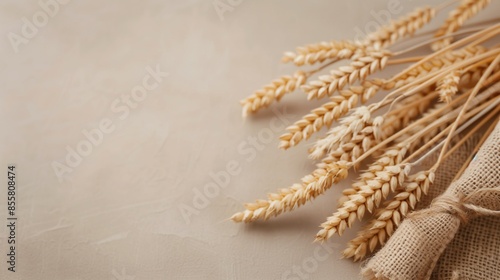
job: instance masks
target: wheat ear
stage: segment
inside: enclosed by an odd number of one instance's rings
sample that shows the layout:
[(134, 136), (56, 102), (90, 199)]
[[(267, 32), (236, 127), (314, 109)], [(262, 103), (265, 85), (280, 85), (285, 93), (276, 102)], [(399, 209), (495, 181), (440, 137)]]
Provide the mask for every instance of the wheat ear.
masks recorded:
[(313, 173), (302, 178), (302, 184), (295, 184), (291, 187), (286, 189), (282, 189), (277, 193), (271, 193), (268, 200), (258, 200), (254, 203), (249, 203), (245, 204), (246, 210), (235, 214), (230, 218), (235, 222), (252, 222), (258, 219), (262, 219), (266, 220), (272, 216), (276, 216), (284, 212), (289, 211), (304, 204), (308, 201), (313, 199), (327, 190), (334, 184), (348, 176), (348, 169), (352, 166), (350, 162), (340, 161), (326, 165), (324, 168), (317, 168)]
[(355, 57), (353, 61), (347, 66), (342, 66), (335, 70), (332, 70), (330, 75), (324, 75), (319, 77), (319, 80), (311, 82), (309, 84), (301, 86), (301, 88), (308, 96), (308, 100), (315, 98), (321, 98), (327, 95), (330, 96), (336, 91), (343, 89), (347, 84), (351, 85), (358, 80), (364, 80), (369, 75), (378, 70), (382, 70), (386, 65), (391, 53), (387, 51), (373, 51), (366, 55)]
[(278, 101), (287, 93), (293, 92), (298, 86), (304, 85), (308, 77), (306, 73), (302, 71), (298, 71), (292, 76), (283, 76), (275, 80), (270, 84), (266, 85), (263, 89), (258, 90), (250, 96), (240, 101), (240, 102), (243, 107), (242, 115), (245, 117), (249, 114), (257, 111), (262, 108), (268, 107), (274, 100)]
[[(449, 14), (443, 25), (441, 26), (435, 34), (434, 37), (439, 37), (453, 33), (461, 27), (465, 21), (471, 18), (484, 8), (490, 3), (490, 0), (463, 0), (456, 9), (452, 10)], [(432, 43), (431, 48), (436, 51), (450, 44), (453, 38), (451, 37), (447, 37)]]
[(438, 88), (440, 99), (443, 102), (450, 103), (452, 99), (452, 98), (458, 91), (458, 85), (460, 81), (461, 72), (457, 70), (458, 71), (453, 71), (444, 77), (442, 80), (438, 81)]
[(313, 64), (327, 60), (344, 59), (348, 59), (357, 53), (362, 53), (368, 47), (379, 49), (387, 47), (394, 43), (400, 38), (413, 35), (415, 31), (419, 29), (433, 18), (435, 14), (435, 9), (428, 7), (423, 8), (419, 8), (404, 16), (394, 21), (367, 35), (367, 37), (362, 43), (354, 42), (346, 40), (340, 41), (323, 42), (312, 44), (297, 48), (296, 52), (286, 52), (281, 60), (284, 62), (292, 62), (299, 66), (306, 64)]
[(314, 64), (323, 62), (327, 60), (348, 59), (352, 57), (356, 53), (362, 52), (365, 48), (361, 45), (347, 40), (339, 41), (323, 42), (315, 44), (310, 44), (302, 47), (298, 47), (296, 52), (285, 52), (281, 62), (292, 62), (299, 66), (306, 64)]
[(419, 29), (433, 18), (435, 14), (435, 9), (430, 7), (422, 7), (424, 8), (419, 8), (412, 12), (392, 22), (389, 25), (381, 27), (378, 31), (369, 34), (363, 43), (364, 45), (372, 47), (376, 49), (386, 48), (387, 46), (391, 45), (399, 39), (403, 37), (414, 35), (415, 31)]

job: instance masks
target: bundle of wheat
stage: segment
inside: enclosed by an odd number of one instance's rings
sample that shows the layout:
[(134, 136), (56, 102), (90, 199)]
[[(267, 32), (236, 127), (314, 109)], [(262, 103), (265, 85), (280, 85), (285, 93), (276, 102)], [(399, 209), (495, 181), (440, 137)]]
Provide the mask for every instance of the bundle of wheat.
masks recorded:
[[(296, 52), (286, 52), (282, 60), (299, 66), (322, 64), (311, 71), (297, 71), (294, 75), (281, 77), (242, 101), (244, 118), (299, 88), (305, 92), (308, 100), (329, 97), (328, 101), (287, 128), (287, 132), (280, 137), (280, 148), (289, 149), (338, 120), (338, 125), (330, 129), (310, 150), (310, 158), (322, 160), (312, 174), (304, 176), (301, 182), (268, 195), (268, 199), (245, 204), (245, 210), (230, 217), (234, 222), (250, 222), (260, 219), (267, 219), (300, 206), (320, 195), (333, 185), (344, 179), (362, 163), (368, 163), (368, 169), (360, 173), (359, 180), (346, 189), (335, 212), (322, 225), (315, 239), (322, 242), (336, 234), (341, 235), (368, 212), (374, 215), (373, 220), (350, 242), (342, 254), (359, 261), (386, 241), (396, 228), (427, 192), (435, 179), (437, 167), (480, 128), (490, 125), (500, 112), (500, 70), (500, 46), (486, 47), (486, 42), (499, 37), (500, 23), (481, 23), (466, 27), (463, 23), (489, 4), (489, 0), (462, 0), (434, 34), (423, 33), (417, 37), (415, 33), (451, 3), (435, 7), (420, 8), (369, 35), (362, 42), (344, 41), (323, 42), (297, 48)], [(408, 64), (407, 68), (390, 78), (370, 78), (371, 74), (399, 64)], [(432, 167), (426, 170), (414, 171), (414, 167), (436, 151), (440, 154)], [(410, 37), (419, 38), (422, 42), (408, 49), (396, 51), (394, 44)], [(307, 82), (311, 77), (342, 60), (350, 60), (349, 64), (319, 76), (318, 80)], [(427, 56), (407, 56), (418, 48), (429, 48)], [(377, 94), (386, 93), (380, 101), (366, 104)], [(452, 42), (453, 38), (461, 35), (462, 39)]]

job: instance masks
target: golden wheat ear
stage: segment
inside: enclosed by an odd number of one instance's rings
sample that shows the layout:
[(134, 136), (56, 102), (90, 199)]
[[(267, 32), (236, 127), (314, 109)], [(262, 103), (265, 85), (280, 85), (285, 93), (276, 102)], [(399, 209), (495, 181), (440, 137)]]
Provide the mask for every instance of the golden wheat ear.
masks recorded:
[(436, 13), (435, 9), (428, 7), (423, 8), (419, 8), (400, 18), (388, 24), (381, 27), (377, 30), (367, 35), (363, 42), (354, 42), (346, 40), (339, 41), (323, 42), (312, 44), (297, 48), (296, 52), (285, 52), (282, 61), (286, 63), (292, 62), (299, 66), (306, 64), (313, 64), (323, 62), (329, 60), (351, 59), (352, 55), (366, 53), (366, 48), (379, 49), (385, 48), (393, 44), (398, 40), (404, 37), (413, 35), (416, 31), (422, 27), (432, 19)]
[(285, 94), (293, 92), (297, 88), (305, 83), (307, 79), (306, 73), (302, 71), (298, 71), (292, 76), (283, 76), (273, 81), (262, 89), (258, 90), (250, 96), (240, 101), (240, 102), (243, 107), (242, 113), (243, 117), (245, 117), (263, 108), (268, 107), (271, 103), (275, 101), (279, 101)]
[(335, 41), (312, 44), (297, 48), (296, 52), (285, 52), (282, 61), (283, 63), (292, 62), (299, 67), (305, 64), (313, 65), (311, 64), (321, 63), (328, 60), (338, 60), (351, 58), (355, 53), (362, 52), (365, 47), (352, 41), (343, 40), (345, 41)]
[[(462, 0), (457, 8), (451, 11), (443, 24), (434, 35), (436, 38), (451, 34), (458, 30), (464, 23), (467, 20), (471, 18), (488, 5), (492, 1), (488, 0)], [(435, 42), (431, 45), (432, 50), (436, 51), (441, 49), (451, 44), (453, 38), (450, 36), (447, 37), (442, 39)]]
[(393, 44), (398, 40), (404, 37), (411, 36), (419, 29), (423, 27), (427, 23), (435, 16), (436, 10), (430, 7), (426, 7), (422, 8), (418, 8), (410, 13), (382, 27), (378, 30), (367, 35), (367, 38), (363, 41), (363, 45), (376, 49), (380, 49), (385, 48)]
[(348, 162), (344, 161), (340, 161), (326, 165), (324, 168), (317, 168), (313, 173), (302, 178), (302, 183), (295, 184), (291, 187), (282, 189), (277, 193), (272, 193), (268, 195), (268, 200), (258, 200), (254, 203), (248, 203), (244, 205), (246, 210), (235, 214), (230, 218), (235, 222), (252, 222), (259, 219), (267, 220), (271, 217), (276, 216), (284, 212), (290, 211), (300, 206), (322, 194), (334, 184), (347, 177), (348, 171), (352, 165)]
[(458, 91), (458, 85), (460, 81), (461, 73), (461, 72), (457, 70), (458, 71), (453, 71), (446, 76), (441, 80), (438, 83), (438, 88), (440, 99), (443, 102), (450, 103), (452, 99), (452, 98)]

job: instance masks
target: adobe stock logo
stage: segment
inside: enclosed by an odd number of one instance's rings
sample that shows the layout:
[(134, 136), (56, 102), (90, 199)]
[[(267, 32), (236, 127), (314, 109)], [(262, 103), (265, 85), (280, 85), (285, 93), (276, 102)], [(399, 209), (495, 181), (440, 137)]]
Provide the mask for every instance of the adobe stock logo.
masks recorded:
[(330, 244), (326, 243), (319, 243), (314, 249), (313, 254), (305, 258), (298, 264), (293, 265), (291, 268), (283, 272), (281, 276), (281, 280), (297, 280), (312, 279), (311, 276), (313, 274), (318, 270), (320, 264), (328, 259), (332, 254), (335, 250), (333, 249), (339, 248), (341, 244), (335, 243)]
[[(106, 117), (100, 120), (97, 127), (90, 130), (83, 129), (82, 133), (85, 138), (81, 140), (73, 147), (66, 145), (66, 155), (63, 162), (53, 161), (51, 165), (60, 182), (64, 181), (64, 176), (73, 172), (75, 168), (79, 166), (83, 161), (87, 157), (91, 154), (94, 148), (102, 144), (106, 135), (112, 133), (116, 128), (115, 124), (118, 120), (123, 121), (129, 116), (131, 111), (139, 106), (139, 103), (144, 101), (148, 97), (149, 93), (158, 88), (163, 79), (168, 76), (168, 72), (162, 72), (159, 65), (156, 65), (156, 69), (148, 65), (145, 69), (147, 73), (143, 78), (141, 84), (134, 86), (131, 90), (130, 94), (124, 94), (113, 100), (110, 106), (110, 110), (116, 115), (116, 119)], [(167, 127), (157, 129), (169, 129)]]
[(224, 13), (229, 12), (233, 12), (235, 8), (239, 6), (244, 1), (242, 0), (214, 0), (212, 3), (216, 12), (218, 16), (221, 21), (224, 21)]
[(296, 116), (292, 114), (287, 113), (284, 107), (281, 112), (273, 106), (272, 111), (276, 117), (270, 120), (268, 126), (263, 128), (254, 136), (250, 136), (238, 143), (236, 147), (239, 157), (231, 160), (227, 161), (222, 170), (212, 171), (208, 174), (211, 180), (202, 187), (194, 187), (192, 190), (192, 196), (189, 203), (179, 203), (178, 208), (182, 217), (184, 218), (186, 224), (190, 224), (194, 216), (199, 216), (202, 210), (210, 206), (213, 201), (221, 195), (221, 191), (230, 185), (232, 179), (240, 174), (243, 170), (242, 166), (245, 161), (249, 163), (253, 161), (257, 158), (259, 152), (261, 152), (287, 127)]
[[(364, 30), (361, 30), (361, 28), (357, 27), (354, 28), (355, 34), (355, 40), (362, 42), (366, 38), (369, 33), (375, 32), (381, 27), (389, 23), (393, 19), (393, 15), (399, 15), (403, 10), (400, 0), (389, 0), (386, 5), (387, 9), (380, 10), (377, 12), (373, 10), (370, 11), (371, 16), (375, 19), (367, 22), (364, 27)], [(413, 0), (406, 0), (411, 1)]]
[(38, 34), (39, 30), (47, 25), (50, 19), (55, 17), (59, 13), (61, 5), (66, 5), (70, 0), (41, 0), (38, 2), (40, 9), (33, 14), (29, 20), (27, 17), (22, 17), (22, 25), (20, 31), (20, 35), (13, 32), (9, 32), (7, 36), (12, 47), (15, 53), (19, 53), (19, 48), (21, 44), (25, 45)]

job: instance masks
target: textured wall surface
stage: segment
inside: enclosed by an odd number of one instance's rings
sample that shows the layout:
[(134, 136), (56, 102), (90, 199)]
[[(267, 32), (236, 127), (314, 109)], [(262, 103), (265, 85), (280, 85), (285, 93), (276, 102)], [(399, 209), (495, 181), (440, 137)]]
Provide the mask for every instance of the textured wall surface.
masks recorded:
[[(344, 182), (310, 204), (272, 221), (250, 225), (233, 224), (226, 219), (242, 208), (241, 203), (264, 197), (266, 193), (288, 186), (312, 170), (314, 164), (306, 158), (308, 142), (286, 152), (277, 149), (278, 137), (285, 127), (320, 103), (304, 103), (305, 96), (300, 92), (289, 96), (280, 104), (244, 121), (240, 116), (240, 100), (275, 77), (295, 71), (292, 66), (278, 63), (282, 53), (296, 46), (323, 40), (350, 38), (382, 20), (389, 1), (253, 1), (237, 0), (197, 1), (22, 1), (4, 0), (0, 5), (0, 95), (0, 144), (0, 279), (114, 279), (118, 280), (161, 279), (357, 279), (359, 265), (340, 258), (340, 251), (347, 240), (355, 235), (353, 229), (322, 246), (311, 243), (319, 225), (334, 210), (340, 190), (349, 183)], [(8, 231), (7, 226), (7, 167), (16, 164), (17, 197), (16, 216), (16, 273), (7, 270)], [(441, 1), (402, 1), (397, 1), (400, 13), (391, 15), (397, 17), (417, 6)], [(482, 18), (494, 17), (500, 6), (496, 1)]]

